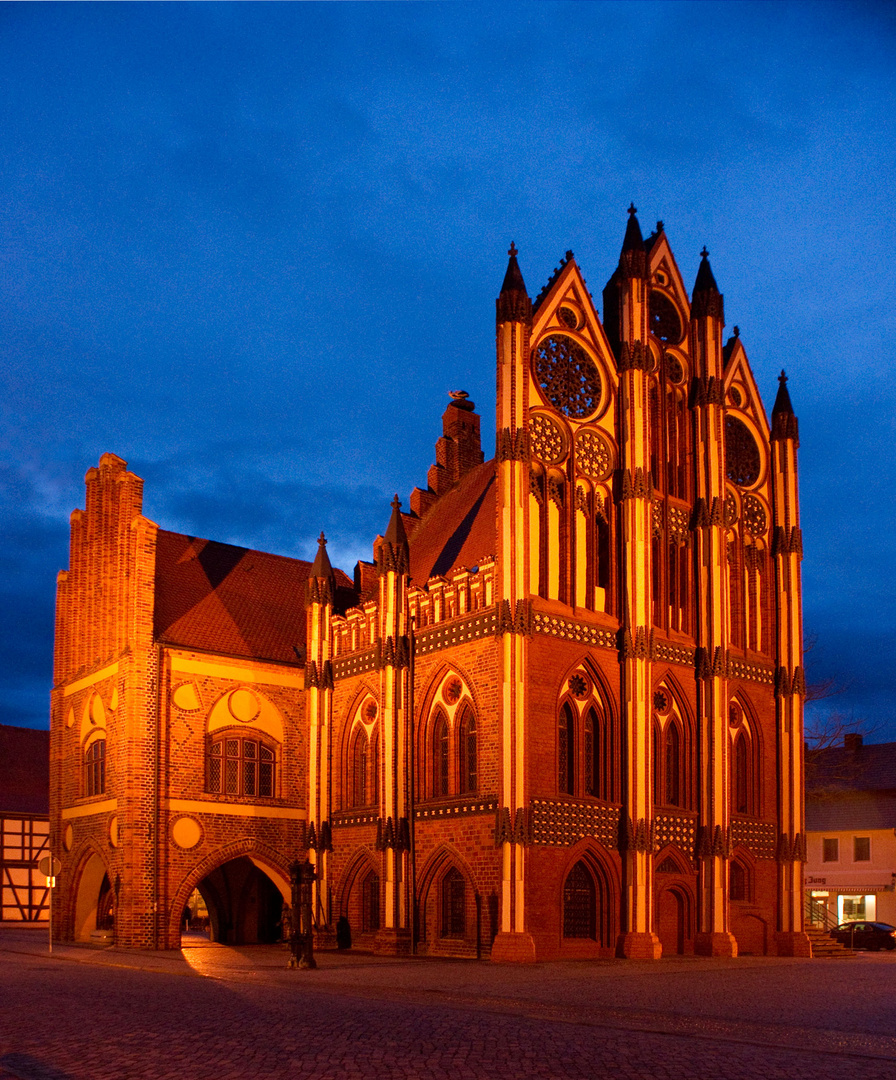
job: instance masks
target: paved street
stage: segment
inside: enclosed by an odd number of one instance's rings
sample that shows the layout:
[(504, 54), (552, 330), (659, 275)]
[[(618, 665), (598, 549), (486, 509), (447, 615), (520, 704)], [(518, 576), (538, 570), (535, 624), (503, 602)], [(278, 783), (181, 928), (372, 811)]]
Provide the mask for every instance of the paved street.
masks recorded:
[(284, 951), (276, 947), (229, 948), (198, 944), (179, 953), (134, 954), (115, 950), (56, 946), (48, 957), (45, 932), (0, 929), (0, 1080), (71, 1080), (305, 1078), (583, 1078), (607, 1076), (656, 1080), (743, 1080), (797, 1077), (866, 1080), (896, 1077), (896, 955), (867, 954), (851, 960), (671, 959), (652, 964), (627, 962), (559, 963), (522, 967), (446, 961), (386, 960), (351, 954), (321, 953), (317, 972), (286, 972)]

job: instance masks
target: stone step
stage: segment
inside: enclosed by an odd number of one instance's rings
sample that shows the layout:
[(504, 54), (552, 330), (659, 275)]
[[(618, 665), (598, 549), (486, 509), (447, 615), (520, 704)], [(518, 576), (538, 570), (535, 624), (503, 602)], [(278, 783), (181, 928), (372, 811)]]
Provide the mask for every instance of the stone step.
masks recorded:
[(810, 940), (813, 958), (850, 958), (856, 956), (856, 952), (830, 936), (827, 930), (816, 927), (807, 927), (806, 931)]

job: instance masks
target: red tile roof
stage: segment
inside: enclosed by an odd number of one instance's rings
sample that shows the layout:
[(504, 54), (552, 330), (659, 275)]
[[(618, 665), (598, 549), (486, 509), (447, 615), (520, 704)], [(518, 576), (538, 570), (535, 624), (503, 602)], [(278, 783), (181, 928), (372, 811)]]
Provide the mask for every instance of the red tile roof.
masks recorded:
[(0, 724), (0, 812), (27, 814), (47, 814), (49, 807), (49, 731)]
[[(161, 530), (158, 535), (155, 606), (155, 636), (157, 641), (194, 649), (254, 659), (304, 663), (304, 646), (306, 634), (305, 588), (312, 564), (308, 562)], [(335, 570), (337, 588), (352, 588), (352, 581), (341, 571)], [(301, 661), (294, 647), (302, 649)]]
[(496, 479), (496, 462), (492, 460), (470, 470), (456, 485), (437, 500), (424, 515), (410, 537), (411, 578), (416, 585), (424, 585), (430, 577), (446, 574), (455, 567), (477, 567), (481, 560), (497, 554)]

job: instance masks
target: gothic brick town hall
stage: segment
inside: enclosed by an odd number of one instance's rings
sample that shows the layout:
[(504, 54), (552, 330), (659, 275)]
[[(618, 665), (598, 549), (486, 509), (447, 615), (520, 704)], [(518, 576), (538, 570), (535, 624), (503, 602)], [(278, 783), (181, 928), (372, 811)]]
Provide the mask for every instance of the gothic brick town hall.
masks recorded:
[(801, 586), (796, 423), (783, 372), (769, 423), (737, 329), (726, 340), (723, 302), (704, 249), (690, 300), (661, 223), (645, 240), (632, 206), (617, 266), (604, 289), (602, 321), (571, 251), (532, 301), (513, 245), (496, 305), (496, 457), (483, 461), (479, 416), (465, 392), (451, 394), (425, 484), (383, 513), (384, 532), (351, 576), (331, 566), (323, 537), (313, 563), (170, 532), (142, 515), (142, 481), (112, 452), (86, 473), (86, 506), (71, 516), (70, 568), (59, 573), (51, 742), (51, 836), (63, 864), (54, 893), (54, 925), (61, 940), (87, 940), (104, 926), (121, 947), (177, 948), (190, 897), (202, 897), (214, 940), (232, 943), (274, 940), (293, 860), (309, 857), (317, 869), (313, 914), (320, 943), (347, 917), (355, 946), (386, 954), (410, 953), (515, 960), (753, 954), (810, 955), (802, 921), (803, 860)]

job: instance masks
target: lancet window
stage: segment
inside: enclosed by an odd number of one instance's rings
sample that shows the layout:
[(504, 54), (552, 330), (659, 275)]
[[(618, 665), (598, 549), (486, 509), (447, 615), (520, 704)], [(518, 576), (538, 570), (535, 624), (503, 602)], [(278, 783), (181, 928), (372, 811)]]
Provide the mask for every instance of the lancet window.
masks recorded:
[(105, 793), (106, 761), (106, 741), (103, 737), (93, 740), (86, 749), (84, 762), (85, 774), (84, 791), (87, 796), (95, 796)]
[(613, 801), (615, 788), (614, 756), (614, 729), (605, 707), (598, 695), (590, 677), (582, 671), (577, 671), (569, 680), (567, 698), (561, 703), (558, 720), (557, 759), (558, 767), (558, 789), (561, 794), (599, 798), (606, 801)]

